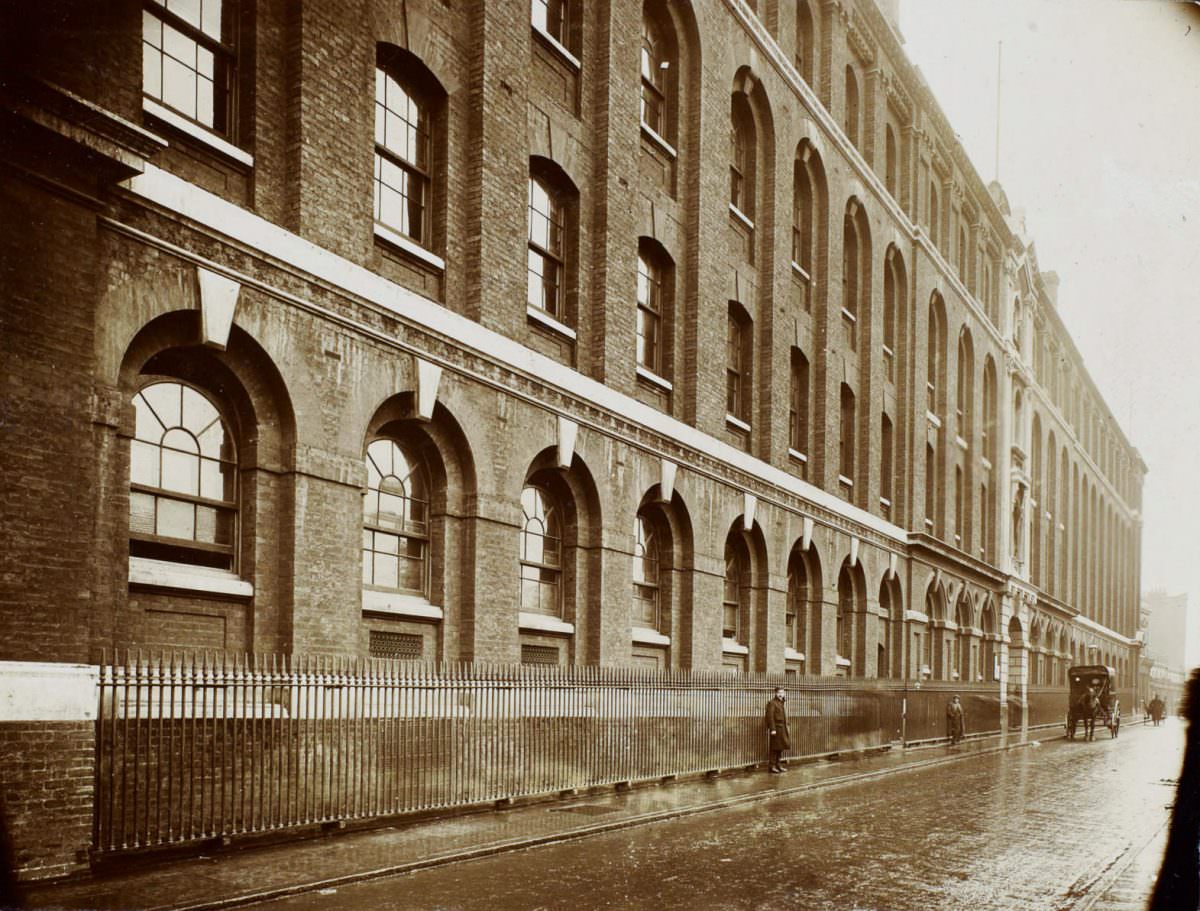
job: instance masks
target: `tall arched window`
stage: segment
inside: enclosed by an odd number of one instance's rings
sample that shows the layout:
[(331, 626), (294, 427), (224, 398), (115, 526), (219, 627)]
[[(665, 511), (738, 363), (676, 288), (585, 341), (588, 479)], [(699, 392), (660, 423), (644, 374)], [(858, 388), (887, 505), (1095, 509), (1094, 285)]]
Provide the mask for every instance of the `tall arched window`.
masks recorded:
[(844, 124), (847, 136), (854, 145), (858, 147), (860, 136), (860, 129), (859, 125), (860, 117), (860, 107), (858, 81), (852, 66), (847, 65), (845, 71), (845, 120)]
[(967, 266), (968, 262), (967, 251), (967, 235), (964, 227), (960, 225), (958, 234), (957, 255), (957, 266), (960, 279), (965, 283), (968, 279), (968, 275)]
[(973, 443), (974, 417), (973, 407), (974, 401), (974, 384), (973, 341), (969, 330), (964, 326), (960, 333), (958, 347), (958, 369), (956, 399), (956, 414), (958, 425), (957, 432), (969, 445)]
[(843, 230), (843, 291), (842, 304), (843, 316), (852, 321), (857, 320), (858, 312), (859, 286), (861, 271), (861, 251), (857, 227), (854, 216), (856, 203), (852, 201), (844, 217)]
[(893, 424), (888, 415), (884, 413), (881, 417), (880, 462), (880, 504), (885, 517), (891, 518), (894, 496), (893, 484), (894, 480)]
[(925, 497), (924, 508), (925, 516), (924, 521), (927, 531), (931, 534), (936, 534), (936, 495), (937, 491), (936, 460), (935, 451), (932, 443), (927, 443), (925, 449)]
[(805, 281), (811, 281), (813, 266), (813, 245), (815, 237), (815, 220), (816, 214), (814, 189), (807, 162), (812, 153), (811, 147), (806, 144), (799, 149), (794, 163), (793, 178), (793, 207), (792, 262), (802, 270)]
[(899, 152), (895, 133), (891, 124), (886, 124), (885, 129), (885, 183), (888, 191), (897, 202), (899, 198)]
[(727, 398), (726, 402), (727, 414), (745, 423), (749, 423), (751, 414), (752, 374), (751, 349), (752, 327), (748, 316), (740, 304), (730, 301), (727, 321), (727, 355), (726, 384)]
[(935, 246), (939, 246), (940, 230), (940, 204), (936, 184), (931, 182), (930, 186), (929, 209), (929, 228), (930, 238)]
[(856, 593), (854, 576), (847, 561), (840, 571), (837, 584), (838, 594), (836, 624), (837, 657), (850, 661), (846, 671), (847, 676), (852, 675), (856, 657), (854, 647), (854, 617), (856, 601)]
[(802, 79), (812, 87), (814, 84), (815, 32), (813, 18), (807, 0), (797, 0), (796, 17), (796, 52), (795, 65)]
[(803, 556), (798, 550), (794, 550), (789, 560), (788, 571), (787, 610), (785, 628), (785, 641), (786, 647), (805, 654), (805, 667), (810, 674), (814, 664), (813, 658), (807, 654), (809, 584), (808, 575)]
[(731, 107), (730, 204), (749, 220), (753, 220), (755, 213), (755, 189), (757, 140), (753, 114), (747, 96), (741, 91), (733, 93)]
[(521, 586), (520, 607), (522, 611), (560, 617), (562, 610), (561, 586), (563, 537), (558, 505), (550, 492), (539, 486), (529, 485), (523, 489), (521, 497), (523, 520), (520, 541), (520, 570)]
[(945, 390), (944, 390), (946, 329), (944, 311), (940, 296), (935, 292), (931, 298), (929, 309), (927, 341), (927, 389), (929, 410), (940, 418), (945, 416)]
[(635, 520), (635, 536), (632, 571), (633, 583), (633, 625), (657, 631), (662, 627), (660, 595), (661, 589), (661, 567), (658, 538), (654, 524), (648, 516), (640, 511)]
[(539, 31), (552, 38), (564, 48), (573, 53), (577, 51), (572, 41), (573, 11), (573, 0), (531, 0), (531, 22)]
[(565, 244), (565, 207), (561, 192), (543, 177), (530, 174), (528, 191), (528, 274), (527, 305), (556, 318), (561, 318), (564, 312)]
[(429, 488), (427, 472), (419, 460), (396, 440), (378, 438), (367, 447), (366, 464), (368, 477), (367, 494), (364, 500), (363, 566), (363, 586), (423, 596), (428, 596), (429, 574)]
[(848, 499), (853, 499), (853, 490), (856, 478), (855, 472), (856, 462), (855, 456), (856, 438), (856, 407), (855, 396), (848, 384), (842, 383), (840, 393), (839, 485)]
[(881, 350), (883, 361), (885, 378), (891, 382), (895, 382), (897, 373), (898, 327), (903, 324), (904, 317), (906, 285), (901, 257), (894, 245), (890, 245), (885, 256), (884, 269), (882, 345)]
[(375, 76), (375, 99), (374, 216), (376, 222), (424, 248), (432, 248), (432, 229), (431, 216), (434, 193), (432, 145), (435, 113), (440, 103), (441, 88), (416, 57), (402, 49), (382, 44), (378, 49)]
[(639, 240), (638, 261), (636, 335), (636, 364), (660, 377), (668, 377), (668, 360), (670, 341), (671, 300), (673, 296), (673, 267), (665, 251), (656, 243), (645, 237)]
[(725, 548), (725, 569), (722, 610), (722, 637), (745, 645), (747, 638), (747, 624), (750, 600), (751, 574), (749, 549), (742, 534), (734, 532), (728, 536)]
[(141, 557), (234, 570), (237, 566), (236, 544), (238, 511), (237, 453), (234, 440), (216, 405), (197, 389), (176, 381), (160, 381), (147, 384), (134, 397), (135, 433), (130, 452), (130, 556)]
[(678, 48), (671, 19), (661, 0), (650, 0), (643, 5), (641, 67), (641, 123), (662, 139), (672, 144), (676, 143), (677, 123), (677, 84), (679, 65)]
[(791, 351), (791, 365), (789, 408), (789, 448), (794, 457), (800, 457), (806, 466), (809, 449), (810, 409), (811, 408), (809, 368), (808, 360), (799, 348), (793, 347)]

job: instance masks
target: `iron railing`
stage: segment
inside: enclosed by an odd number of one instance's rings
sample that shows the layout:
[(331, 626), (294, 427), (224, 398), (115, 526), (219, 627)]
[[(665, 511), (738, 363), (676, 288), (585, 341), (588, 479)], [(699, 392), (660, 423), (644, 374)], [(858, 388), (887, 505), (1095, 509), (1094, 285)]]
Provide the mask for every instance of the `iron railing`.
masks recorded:
[(94, 847), (101, 855), (484, 803), (505, 799), (749, 766), (767, 758), (762, 713), (774, 687), (786, 687), (793, 758), (881, 747), (895, 741), (945, 737), (945, 704), (952, 690), (962, 696), (969, 734), (1000, 729), (998, 687), (877, 681), (651, 669), (469, 664), (439, 665), (385, 660), (190, 654), (162, 656), (129, 655), (101, 666), (97, 738)]

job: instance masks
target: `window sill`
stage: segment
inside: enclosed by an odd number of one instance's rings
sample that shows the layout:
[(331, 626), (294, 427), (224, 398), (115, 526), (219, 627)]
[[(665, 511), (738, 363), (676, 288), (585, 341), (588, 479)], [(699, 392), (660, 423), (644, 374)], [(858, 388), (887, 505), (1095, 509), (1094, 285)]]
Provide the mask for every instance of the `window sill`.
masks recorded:
[(926, 531), (932, 536), (934, 532), (934, 521), (931, 519), (925, 519), (924, 524)]
[(638, 379), (642, 380), (667, 392), (673, 392), (673, 384), (656, 373), (641, 365), (637, 365), (636, 372)]
[(151, 116), (196, 140), (231, 160), (251, 169), (255, 165), (253, 156), (213, 132), (177, 113), (153, 99), (143, 97), (143, 111)]
[(725, 419), (727, 425), (743, 432), (749, 433), (752, 430), (751, 425), (732, 415), (727, 413)]
[(726, 638), (722, 638), (722, 654), (730, 654), (749, 655), (749, 647), (740, 643), (733, 639)]
[(666, 647), (670, 646), (671, 642), (670, 637), (652, 629), (641, 627), (633, 627), (631, 636), (632, 642), (639, 644)]
[(888, 497), (880, 496), (879, 501), (880, 505), (885, 508), (890, 509), (892, 505), (891, 501)]
[(836, 660), (836, 666), (840, 668), (848, 668), (851, 666), (851, 662), (848, 658), (838, 655), (835, 660)]
[(444, 615), (442, 609), (429, 603), (427, 599), (414, 595), (390, 591), (364, 588), (362, 592), (362, 612), (382, 613), (428, 620), (442, 620)]
[(224, 595), (249, 599), (254, 593), (254, 586), (231, 571), (131, 556), (129, 560), (128, 580), (130, 584), (217, 595)]
[(928, 616), (922, 612), (910, 610), (906, 610), (904, 616), (905, 621), (928, 623)]
[(518, 617), (518, 624), (520, 629), (552, 633), (563, 635), (573, 635), (575, 630), (574, 624), (567, 622), (555, 617), (530, 612), (520, 611)]
[(548, 32), (536, 25), (531, 23), (532, 31), (536, 35), (570, 66), (577, 71), (581, 70), (581, 61), (573, 54), (560, 42)]
[(993, 469), (993, 465), (991, 461), (986, 457), (981, 457), (980, 461), (982, 466), (985, 470), (990, 471)]
[(656, 131), (643, 121), (641, 124), (642, 133), (655, 145), (663, 152), (673, 159), (677, 159), (677, 151), (669, 142)]
[(575, 341), (577, 336), (575, 331), (540, 309), (539, 308), (527, 305), (527, 317), (539, 323), (555, 332)]
[(852, 489), (854, 485), (854, 481), (850, 478), (844, 475), (840, 474), (838, 476), (838, 483), (842, 486)]
[(894, 352), (892, 348), (886, 344), (883, 344), (881, 347), (884, 355), (886, 359), (890, 360), (894, 359)]
[(942, 426), (942, 421), (938, 416), (931, 411), (927, 410), (926, 415), (927, 421), (935, 427), (940, 429)]
[(855, 314), (846, 308), (842, 306), (841, 311), (842, 317), (852, 323), (857, 323), (857, 318)]
[(802, 463), (807, 463), (808, 459), (807, 455), (799, 451), (789, 447), (788, 452), (788, 457)]
[(753, 231), (755, 227), (753, 220), (739, 209), (732, 201), (729, 205), (729, 213), (733, 216), (745, 226), (748, 230)]
[(382, 224), (375, 222), (373, 228), (375, 238), (396, 248), (403, 253), (421, 261), (440, 271), (445, 271), (445, 260), (398, 232)]
[(965, 440), (962, 436), (956, 435), (955, 441), (959, 448), (965, 452), (969, 450), (969, 445), (966, 439)]
[(811, 274), (803, 268), (800, 264), (793, 260), (792, 259), (791, 265), (793, 276), (806, 284), (810, 284), (812, 280)]
[(784, 654), (785, 661), (804, 662), (806, 659), (805, 654), (790, 647), (785, 647)]

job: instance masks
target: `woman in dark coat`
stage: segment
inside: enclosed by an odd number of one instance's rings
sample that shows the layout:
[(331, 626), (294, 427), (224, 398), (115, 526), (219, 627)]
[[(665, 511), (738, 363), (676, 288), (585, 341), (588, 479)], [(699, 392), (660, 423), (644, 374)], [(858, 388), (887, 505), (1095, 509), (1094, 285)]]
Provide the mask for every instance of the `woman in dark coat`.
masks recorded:
[(777, 687), (773, 698), (767, 703), (764, 719), (769, 738), (769, 773), (782, 773), (781, 759), (782, 753), (790, 748), (790, 737), (785, 707), (786, 694), (784, 688)]

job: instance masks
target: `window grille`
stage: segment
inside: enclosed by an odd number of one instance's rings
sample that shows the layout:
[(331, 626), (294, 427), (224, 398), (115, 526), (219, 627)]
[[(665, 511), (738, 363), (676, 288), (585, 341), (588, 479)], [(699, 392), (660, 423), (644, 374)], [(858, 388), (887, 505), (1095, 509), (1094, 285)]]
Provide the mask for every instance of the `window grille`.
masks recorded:
[(369, 653), (371, 657), (376, 658), (399, 660), (421, 660), (424, 656), (424, 638), (416, 634), (372, 630), (369, 634)]
[(559, 664), (559, 649), (554, 646), (533, 645), (523, 644), (521, 648), (521, 663), (528, 665), (551, 665), (555, 666)]

